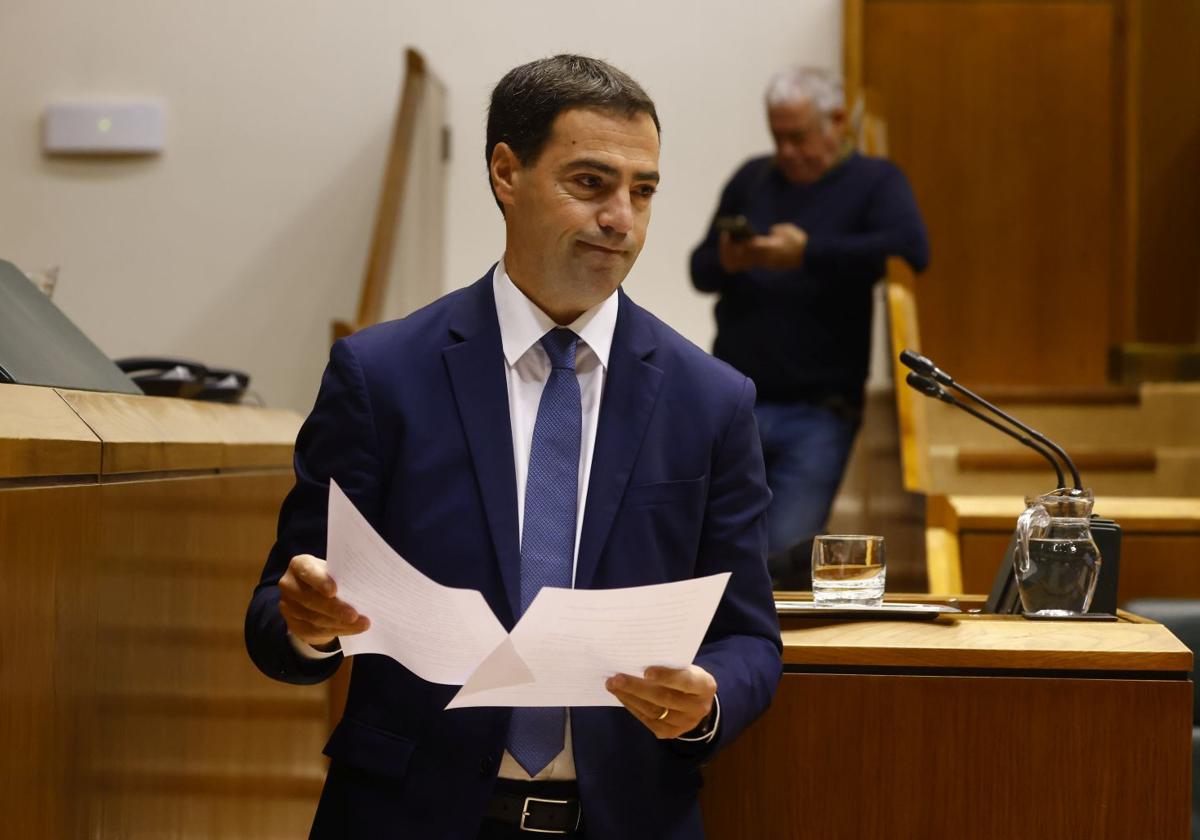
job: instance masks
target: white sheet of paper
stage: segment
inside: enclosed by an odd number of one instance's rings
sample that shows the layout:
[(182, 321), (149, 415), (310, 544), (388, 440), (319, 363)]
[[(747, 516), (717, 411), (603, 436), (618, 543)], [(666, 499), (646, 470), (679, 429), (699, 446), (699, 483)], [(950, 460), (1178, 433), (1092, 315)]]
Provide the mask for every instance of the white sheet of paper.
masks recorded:
[(611, 590), (575, 590), (547, 588), (540, 591), (505, 643), (477, 668), (446, 708), (477, 706), (617, 706), (621, 703), (604, 688), (605, 680), (618, 672), (640, 676), (651, 665), (682, 668), (692, 663), (731, 575), (727, 572), (696, 579), (663, 584)]
[[(334, 481), (330, 481), (327, 554), (328, 571), (336, 583), (338, 598), (369, 618), (372, 626), (362, 634), (341, 637), (343, 654), (378, 653), (390, 656), (421, 678), (434, 683), (461, 685), (489, 655), (504, 643), (509, 636), (479, 591), (446, 587), (431, 580), (397, 554), (370, 525)], [(532, 679), (532, 675), (518, 665), (511, 669), (511, 679)]]
[(478, 591), (447, 587), (433, 581), (397, 554), (370, 525), (334, 481), (330, 483), (326, 561), (340, 598), (372, 621), (366, 633), (341, 637), (343, 654), (375, 653), (389, 655), (425, 681), (463, 686), (447, 708), (482, 706), (617, 706), (621, 703), (603, 687), (608, 677), (619, 672), (638, 675), (652, 665), (683, 668), (692, 663), (730, 577), (728, 572), (695, 579), (648, 586), (605, 590), (542, 589), (509, 635)]

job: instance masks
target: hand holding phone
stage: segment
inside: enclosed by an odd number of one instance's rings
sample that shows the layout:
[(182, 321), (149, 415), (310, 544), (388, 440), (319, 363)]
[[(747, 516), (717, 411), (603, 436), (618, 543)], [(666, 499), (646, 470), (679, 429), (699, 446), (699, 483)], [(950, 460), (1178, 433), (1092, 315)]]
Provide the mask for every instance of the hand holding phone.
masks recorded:
[(731, 240), (739, 243), (747, 241), (759, 234), (744, 215), (722, 216), (717, 218), (716, 225), (718, 231), (728, 233)]

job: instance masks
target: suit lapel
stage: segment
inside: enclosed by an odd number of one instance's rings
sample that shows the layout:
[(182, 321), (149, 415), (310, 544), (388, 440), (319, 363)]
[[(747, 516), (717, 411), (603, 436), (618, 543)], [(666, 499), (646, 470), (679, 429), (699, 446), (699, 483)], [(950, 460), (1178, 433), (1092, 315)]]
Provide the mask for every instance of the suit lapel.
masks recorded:
[(520, 563), (516, 484), (505, 368), (490, 272), (468, 289), (453, 316), (449, 330), (457, 341), (444, 349), (443, 355), (476, 474), (480, 493), (512, 616), (519, 615)]
[(593, 580), (599, 560), (637, 458), (661, 386), (662, 372), (645, 360), (657, 346), (649, 318), (621, 291), (620, 305), (610, 356), (592, 461), (575, 581), (575, 588), (587, 588)]

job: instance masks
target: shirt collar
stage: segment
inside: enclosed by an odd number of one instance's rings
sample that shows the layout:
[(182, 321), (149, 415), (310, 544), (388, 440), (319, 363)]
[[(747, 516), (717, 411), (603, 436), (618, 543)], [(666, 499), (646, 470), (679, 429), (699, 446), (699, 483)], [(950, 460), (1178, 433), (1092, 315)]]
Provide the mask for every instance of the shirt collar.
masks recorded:
[[(493, 287), (504, 355), (509, 366), (515, 366), (518, 360), (548, 332), (558, 325), (547, 315), (511, 281), (502, 258), (495, 268), (493, 275)], [(586, 311), (567, 327), (577, 334), (596, 356), (602, 366), (607, 369), (619, 306), (618, 296), (614, 290), (605, 300)]]

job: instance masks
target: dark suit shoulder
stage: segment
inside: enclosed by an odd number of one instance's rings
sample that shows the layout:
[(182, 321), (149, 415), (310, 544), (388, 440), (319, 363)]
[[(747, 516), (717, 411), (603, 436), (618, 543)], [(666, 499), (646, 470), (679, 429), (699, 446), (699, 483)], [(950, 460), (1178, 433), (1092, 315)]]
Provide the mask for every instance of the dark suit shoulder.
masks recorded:
[(482, 325), (495, 323), (495, 306), (491, 283), (492, 270), (474, 283), (446, 294), (434, 301), (402, 318), (367, 327), (345, 339), (350, 349), (368, 371), (379, 365), (391, 370), (440, 355), (444, 347), (456, 340), (454, 333), (460, 329), (475, 331)]
[(382, 353), (389, 353), (413, 341), (424, 342), (434, 336), (448, 336), (449, 325), (456, 303), (472, 290), (473, 285), (449, 293), (402, 318), (384, 322), (364, 328), (346, 339), (356, 354), (370, 358)]

